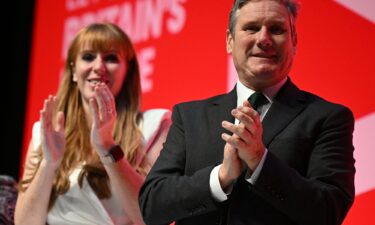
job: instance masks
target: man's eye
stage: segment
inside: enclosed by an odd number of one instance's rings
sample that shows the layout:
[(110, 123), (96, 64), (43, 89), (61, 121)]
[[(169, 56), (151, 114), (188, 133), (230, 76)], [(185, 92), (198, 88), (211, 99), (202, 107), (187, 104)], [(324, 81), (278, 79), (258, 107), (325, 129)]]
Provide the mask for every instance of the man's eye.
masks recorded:
[(283, 27), (279, 26), (274, 26), (270, 27), (270, 33), (278, 35), (278, 34), (282, 34), (285, 33), (285, 29)]
[(247, 31), (251, 33), (254, 33), (260, 30), (261, 29), (257, 26), (248, 26), (244, 29)]
[(117, 55), (115, 54), (110, 54), (106, 56), (105, 59), (106, 61), (113, 62), (118, 62), (119, 60)]
[(94, 55), (90, 53), (86, 53), (82, 55), (82, 59), (85, 61), (93, 61), (95, 59), (95, 55)]

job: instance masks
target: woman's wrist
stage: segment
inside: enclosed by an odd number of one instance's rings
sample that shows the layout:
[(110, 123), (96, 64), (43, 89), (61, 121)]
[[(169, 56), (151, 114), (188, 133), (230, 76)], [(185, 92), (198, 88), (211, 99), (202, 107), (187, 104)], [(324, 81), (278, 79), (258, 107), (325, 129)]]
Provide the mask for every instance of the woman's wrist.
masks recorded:
[(124, 153), (121, 147), (122, 146), (117, 145), (113, 145), (112, 147), (107, 150), (107, 154), (103, 155), (100, 155), (100, 158), (103, 164), (107, 164), (114, 163), (124, 158)]
[(44, 158), (43, 158), (40, 165), (40, 168), (43, 168), (47, 170), (48, 171), (52, 171), (56, 172), (59, 167), (61, 163), (61, 160), (48, 160)]

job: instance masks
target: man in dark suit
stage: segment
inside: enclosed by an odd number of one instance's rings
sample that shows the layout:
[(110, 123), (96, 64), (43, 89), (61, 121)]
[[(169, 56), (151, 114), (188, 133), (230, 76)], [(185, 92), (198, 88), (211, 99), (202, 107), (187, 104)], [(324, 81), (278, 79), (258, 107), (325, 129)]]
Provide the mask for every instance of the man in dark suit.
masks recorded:
[(352, 136), (354, 121), (351, 111), (346, 107), (329, 102), (317, 96), (298, 89), (288, 76), (293, 60), (297, 43), (297, 35), (295, 29), (295, 21), (297, 14), (297, 6), (293, 0), (236, 0), (231, 11), (229, 28), (227, 32), (227, 51), (232, 54), (239, 79), (236, 86), (230, 93), (213, 97), (205, 100), (189, 102), (176, 105), (173, 111), (173, 123), (163, 150), (146, 179), (139, 196), (140, 205), (144, 219), (147, 224), (167, 224), (175, 220), (177, 224), (222, 224), (291, 225), (295, 224), (312, 225), (330, 225), (341, 224), (354, 200), (354, 166)]

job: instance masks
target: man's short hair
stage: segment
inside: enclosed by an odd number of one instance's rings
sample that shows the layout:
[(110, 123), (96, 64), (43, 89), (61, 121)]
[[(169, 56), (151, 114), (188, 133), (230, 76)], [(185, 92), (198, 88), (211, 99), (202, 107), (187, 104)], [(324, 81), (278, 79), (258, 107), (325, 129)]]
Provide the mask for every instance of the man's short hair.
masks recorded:
[[(236, 12), (249, 2), (254, 1), (254, 2), (259, 1), (263, 1), (261, 0), (234, 0), (234, 3), (230, 12), (229, 21), (229, 30), (234, 37), (234, 29), (236, 22), (237, 17), (236, 16)], [(272, 0), (278, 2), (284, 5), (287, 9), (289, 13), (289, 16), (292, 16), (291, 21), (293, 18), (293, 24), (290, 25), (294, 27), (294, 22), (296, 19), (298, 14), (299, 4), (295, 1), (297, 0)]]

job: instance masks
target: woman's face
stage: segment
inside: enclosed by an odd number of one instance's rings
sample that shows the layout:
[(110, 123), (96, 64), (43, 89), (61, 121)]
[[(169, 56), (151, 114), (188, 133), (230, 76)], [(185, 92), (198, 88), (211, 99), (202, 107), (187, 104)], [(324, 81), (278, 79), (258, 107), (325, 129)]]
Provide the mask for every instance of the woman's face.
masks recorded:
[(84, 101), (88, 102), (88, 100), (94, 96), (94, 87), (101, 82), (105, 83), (109, 88), (114, 96), (118, 95), (123, 84), (126, 75), (127, 65), (123, 56), (119, 52), (114, 49), (110, 51), (105, 51), (105, 52), (94, 50), (89, 46), (84, 46), (78, 54), (72, 67), (73, 71), (73, 81), (77, 83), (78, 88), (82, 96)]

